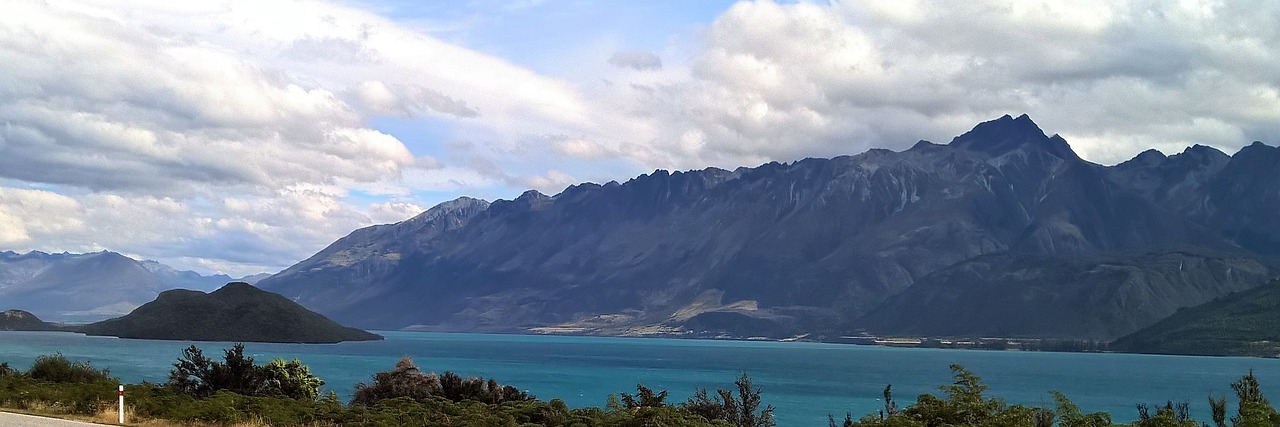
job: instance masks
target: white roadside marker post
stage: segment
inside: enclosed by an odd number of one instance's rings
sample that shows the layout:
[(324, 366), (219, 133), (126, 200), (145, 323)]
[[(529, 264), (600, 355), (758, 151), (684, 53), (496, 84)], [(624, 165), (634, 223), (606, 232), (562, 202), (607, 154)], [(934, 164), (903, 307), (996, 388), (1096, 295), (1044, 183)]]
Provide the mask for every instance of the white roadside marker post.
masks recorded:
[(118, 423), (120, 424), (124, 424), (124, 388), (121, 384), (118, 389), (118, 400), (119, 404), (118, 413), (119, 418)]

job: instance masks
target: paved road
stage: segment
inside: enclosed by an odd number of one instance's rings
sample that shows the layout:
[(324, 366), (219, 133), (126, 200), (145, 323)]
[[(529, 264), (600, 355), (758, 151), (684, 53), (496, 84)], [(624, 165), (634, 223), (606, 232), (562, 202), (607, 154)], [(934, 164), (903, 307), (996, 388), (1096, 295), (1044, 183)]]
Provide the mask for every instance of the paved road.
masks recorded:
[(103, 424), (98, 424), (41, 417), (10, 413), (0, 412), (0, 426), (9, 427), (81, 427), (104, 426)]

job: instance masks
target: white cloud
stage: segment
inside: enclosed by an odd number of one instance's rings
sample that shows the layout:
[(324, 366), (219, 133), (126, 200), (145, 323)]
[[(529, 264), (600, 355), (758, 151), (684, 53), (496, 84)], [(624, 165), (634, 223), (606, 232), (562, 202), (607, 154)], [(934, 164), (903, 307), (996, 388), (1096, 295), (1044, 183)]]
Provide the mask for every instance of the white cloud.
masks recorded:
[(364, 203), (350, 199), (349, 189), (402, 197), (436, 187), (455, 191), (503, 182), (464, 167), (446, 165), (429, 156), (414, 156), (402, 141), (367, 124), (373, 116), (434, 117), (483, 131), (496, 152), (510, 151), (530, 132), (541, 134), (589, 124), (573, 87), (489, 56), (446, 43), (360, 10), (318, 1), (138, 2), (16, 1), (0, 15), (0, 178), (39, 185), (50, 190), (25, 190), (0, 186), (0, 244), (15, 248), (80, 251), (105, 247), (198, 268), (212, 266), (237, 270), (288, 266), (355, 228), (390, 219), (402, 220), (420, 205), (410, 202)]
[(652, 167), (695, 168), (710, 165), (730, 167), (764, 161), (858, 153), (874, 147), (905, 148), (921, 137), (944, 141), (981, 121), (1007, 114), (1028, 113), (1050, 133), (1062, 133), (1086, 158), (1105, 163), (1119, 162), (1153, 145), (1207, 143), (1230, 152), (1252, 140), (1280, 135), (1280, 80), (1273, 71), (1280, 68), (1280, 5), (1267, 2), (1081, 2), (982, 0), (969, 2), (866, 1), (778, 4), (771, 1), (740, 2), (706, 28), (689, 64), (655, 76), (620, 73), (611, 77), (607, 96), (634, 119), (649, 121), (648, 132), (625, 141), (589, 140), (602, 146), (598, 151), (623, 153)]
[(545, 194), (556, 194), (570, 185), (578, 183), (576, 179), (562, 171), (553, 169), (544, 174), (528, 176), (515, 177), (515, 181), (519, 183), (526, 188), (536, 189)]

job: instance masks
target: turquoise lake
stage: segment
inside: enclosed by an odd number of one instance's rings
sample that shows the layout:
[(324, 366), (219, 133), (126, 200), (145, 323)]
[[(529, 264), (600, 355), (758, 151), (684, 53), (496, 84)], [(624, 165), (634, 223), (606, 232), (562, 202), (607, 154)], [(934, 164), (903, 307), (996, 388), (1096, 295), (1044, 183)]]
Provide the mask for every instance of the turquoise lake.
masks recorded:
[[(1259, 376), (1265, 394), (1280, 397), (1280, 360), (1271, 359), (896, 348), (814, 343), (395, 332), (379, 332), (387, 337), (386, 341), (317, 345), (249, 343), (245, 349), (262, 363), (276, 357), (299, 358), (328, 383), (325, 388), (347, 398), (357, 382), (368, 382), (373, 372), (389, 370), (401, 356), (411, 356), (424, 371), (453, 371), (466, 376), (485, 376), (524, 389), (544, 399), (561, 398), (572, 407), (603, 406), (609, 393), (634, 392), (636, 383), (671, 392), (670, 403), (682, 402), (698, 388), (729, 388), (742, 370), (763, 390), (763, 401), (776, 407), (778, 426), (826, 426), (827, 413), (841, 419), (847, 411), (857, 417), (880, 410), (882, 388), (891, 382), (899, 407), (912, 403), (920, 393), (938, 393), (938, 387), (951, 381), (948, 365), (957, 362), (977, 374), (990, 386), (989, 394), (1013, 403), (1051, 406), (1050, 389), (1063, 392), (1086, 411), (1110, 411), (1117, 422), (1136, 419), (1135, 404), (1189, 400), (1195, 418), (1208, 421), (1207, 395), (1232, 395), (1229, 384), (1251, 369)], [(189, 342), (133, 340), (47, 332), (0, 332), (0, 360), (25, 370), (38, 355), (59, 352), (74, 360), (87, 360), (127, 382), (161, 382)], [(210, 356), (219, 357), (229, 343), (196, 343)]]

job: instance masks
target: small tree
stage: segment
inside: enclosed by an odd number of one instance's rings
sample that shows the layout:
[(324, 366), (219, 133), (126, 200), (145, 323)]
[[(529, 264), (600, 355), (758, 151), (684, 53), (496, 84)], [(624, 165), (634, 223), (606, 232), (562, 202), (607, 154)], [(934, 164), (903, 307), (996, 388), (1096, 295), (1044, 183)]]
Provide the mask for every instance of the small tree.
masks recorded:
[(771, 427), (775, 425), (772, 414), (775, 409), (771, 406), (761, 407), (761, 389), (753, 386), (749, 377), (744, 371), (735, 382), (737, 395), (731, 390), (718, 389), (714, 397), (710, 396), (705, 388), (696, 391), (694, 397), (687, 401), (682, 406), (691, 412), (711, 420), (719, 419), (738, 427)]
[(399, 360), (391, 371), (375, 373), (372, 384), (360, 383), (356, 385), (352, 403), (371, 406), (384, 399), (389, 399), (399, 397), (407, 397), (415, 399), (421, 399), (441, 393), (441, 383), (438, 376), (424, 374), (413, 362), (409, 357), (405, 356)]
[(224, 350), (224, 362), (212, 365), (212, 370), (215, 390), (227, 390), (241, 395), (252, 396), (263, 395), (265, 390), (264, 379), (260, 370), (254, 363), (254, 357), (244, 355), (244, 345), (238, 342), (230, 349)]
[(880, 418), (892, 417), (898, 413), (899, 409), (892, 396), (891, 388), (892, 384), (887, 384), (883, 392), (884, 404), (884, 408)]
[(647, 387), (642, 384), (637, 384), (637, 394), (633, 395), (626, 393), (621, 393), (621, 397), (624, 405), (627, 409), (634, 409), (648, 407), (666, 407), (665, 400), (668, 395), (668, 391), (664, 390), (656, 394), (653, 389)]
[(1208, 398), (1212, 416), (1214, 422), (1216, 427), (1226, 427), (1226, 397), (1215, 397), (1211, 394)]
[(304, 365), (297, 358), (287, 362), (279, 358), (262, 367), (261, 374), (265, 394), (283, 396), (295, 399), (314, 400), (319, 397), (319, 388), (325, 383), (321, 379), (312, 374), (308, 366)]
[(204, 355), (201, 349), (194, 345), (183, 350), (183, 356), (178, 359), (170, 373), (166, 386), (178, 392), (200, 398), (209, 397), (223, 390), (247, 396), (282, 396), (297, 399), (314, 400), (319, 396), (319, 388), (325, 382), (312, 374), (309, 368), (296, 359), (287, 362), (282, 359), (277, 359), (264, 366), (255, 365), (253, 357), (245, 355), (243, 344), (236, 343), (231, 349), (224, 350), (224, 362), (218, 362), (210, 359)]
[(1087, 414), (1083, 414), (1079, 407), (1070, 400), (1067, 396), (1060, 392), (1056, 391), (1050, 391), (1055, 403), (1055, 413), (1059, 420), (1059, 427), (1108, 427), (1112, 425), (1110, 414), (1103, 412), (1098, 412)]
[(1235, 427), (1272, 427), (1280, 424), (1280, 415), (1269, 403), (1262, 393), (1257, 379), (1252, 370), (1231, 386), (1236, 393), (1239, 401), (1238, 414), (1230, 419)]

